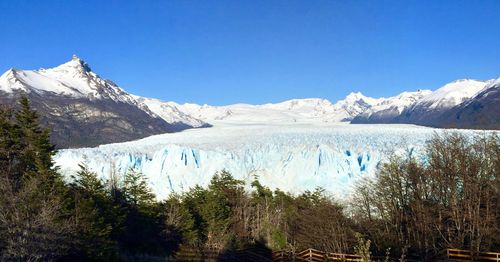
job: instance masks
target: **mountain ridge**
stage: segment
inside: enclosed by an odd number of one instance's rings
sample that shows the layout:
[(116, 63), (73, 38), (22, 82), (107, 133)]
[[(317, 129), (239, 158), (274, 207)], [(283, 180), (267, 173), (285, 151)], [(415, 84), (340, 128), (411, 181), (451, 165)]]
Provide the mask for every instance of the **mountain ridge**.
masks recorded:
[[(496, 105), (500, 86), (500, 79), (483, 81), (470, 79), (460, 79), (449, 83), (433, 91), (428, 90), (406, 91), (391, 97), (376, 98), (365, 96), (360, 92), (352, 92), (334, 103), (323, 98), (292, 99), (280, 102), (255, 105), (242, 103), (222, 106), (203, 105), (188, 103), (183, 104), (130, 94), (112, 81), (101, 77), (93, 71), (88, 63), (74, 54), (71, 60), (53, 68), (33, 70), (23, 70), (11, 68), (0, 76), (0, 104), (15, 105), (15, 98), (23, 94), (27, 95), (36, 109), (41, 112), (42, 119), (53, 131), (56, 143), (62, 147), (77, 147), (127, 141), (161, 133), (181, 131), (186, 129), (208, 127), (213, 125), (263, 123), (277, 123), (348, 122), (353, 124), (366, 123), (400, 123), (449, 128), (500, 128), (499, 109)], [(489, 92), (482, 92), (489, 88)]]

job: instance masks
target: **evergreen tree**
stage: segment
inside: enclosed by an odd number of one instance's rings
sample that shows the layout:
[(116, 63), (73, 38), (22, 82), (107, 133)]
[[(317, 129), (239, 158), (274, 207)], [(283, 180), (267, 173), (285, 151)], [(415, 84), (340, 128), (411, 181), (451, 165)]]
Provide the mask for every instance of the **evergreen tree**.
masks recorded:
[(0, 166), (4, 172), (2, 172), (2, 176), (18, 186), (21, 178), (21, 171), (19, 167), (20, 158), (20, 152), (22, 148), (19, 142), (20, 135), (17, 126), (13, 124), (13, 119), (14, 113), (12, 109), (0, 109)]
[(116, 254), (116, 243), (112, 238), (113, 229), (116, 229), (121, 222), (117, 207), (114, 206), (110, 195), (106, 188), (105, 184), (99, 179), (95, 173), (91, 171), (84, 165), (80, 165), (80, 170), (73, 179), (72, 187), (74, 194), (74, 217), (79, 238), (79, 252), (75, 256), (84, 257), (91, 259), (108, 260), (114, 258)]
[(216, 173), (212, 179), (208, 189), (206, 201), (202, 209), (202, 214), (206, 222), (207, 220), (207, 244), (211, 247), (218, 249), (222, 249), (226, 247), (226, 245), (236, 241), (236, 236), (232, 228), (236, 222), (233, 215), (239, 199), (244, 193), (243, 186), (243, 181), (234, 179), (230, 173), (225, 170)]
[(21, 135), (20, 142), (23, 146), (22, 155), (22, 159), (21, 159), (25, 172), (36, 172), (44, 174), (52, 173), (54, 164), (52, 158), (56, 154), (55, 146), (50, 143), (50, 134), (48, 130), (42, 128), (39, 124), (39, 118), (37, 112), (31, 109), (28, 98), (26, 96), (22, 96), (20, 100), (20, 109), (15, 116), (16, 124), (18, 127)]
[(52, 157), (55, 152), (54, 147), (49, 140), (49, 132), (39, 126), (37, 113), (31, 109), (27, 98), (23, 96), (20, 101), (20, 108), (16, 114), (9, 110), (0, 113), (0, 132), (3, 136), (0, 140), (0, 163), (5, 175), (0, 177), (0, 194), (2, 198), (0, 202), (0, 236), (4, 244), (3, 259), (10, 260), (49, 260), (58, 258), (69, 252), (69, 248), (72, 244), (74, 229), (73, 224), (66, 206), (65, 186), (62, 179), (53, 166)]
[(121, 243), (126, 251), (138, 254), (164, 254), (168, 245), (167, 240), (164, 235), (165, 231), (165, 224), (161, 205), (155, 200), (155, 196), (150, 189), (146, 178), (143, 174), (131, 169), (126, 174), (124, 178), (122, 190), (126, 201), (127, 215), (125, 223), (125, 229), (124, 234), (119, 237)]
[(182, 201), (181, 196), (173, 194), (163, 203), (164, 217), (165, 222), (166, 226), (166, 230), (165, 234), (168, 242), (171, 249), (177, 249), (178, 245), (182, 242), (194, 245), (196, 245), (197, 233), (195, 224), (195, 220), (190, 212), (189, 208)]
[(200, 186), (196, 186), (189, 191), (185, 193), (182, 197), (182, 201), (183, 205), (189, 212), (193, 220), (194, 226), (194, 231), (195, 237), (193, 242), (190, 242), (190, 244), (200, 247), (205, 243), (208, 235), (207, 230), (207, 225), (206, 216), (204, 216), (204, 207), (206, 204), (208, 191)]
[(153, 194), (148, 186), (147, 178), (143, 174), (132, 169), (130, 169), (126, 174), (124, 178), (123, 189), (126, 199), (133, 205), (140, 208), (140, 209), (150, 207), (155, 201), (155, 195)]

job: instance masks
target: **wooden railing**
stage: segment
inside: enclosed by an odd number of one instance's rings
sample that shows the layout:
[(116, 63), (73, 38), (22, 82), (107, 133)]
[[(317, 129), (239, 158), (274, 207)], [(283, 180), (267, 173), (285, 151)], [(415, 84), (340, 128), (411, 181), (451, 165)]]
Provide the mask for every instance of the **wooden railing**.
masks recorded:
[[(363, 261), (360, 255), (335, 253), (325, 252), (310, 248), (300, 252), (296, 253), (284, 251), (277, 251), (272, 254), (273, 261), (281, 262), (282, 261), (310, 261), (314, 262), (335, 261)], [(481, 252), (475, 253), (470, 251), (455, 249), (445, 249), (431, 261), (456, 262), (467, 262), (471, 261), (486, 262), (493, 262), (495, 261), (500, 262), (500, 253), (488, 252)], [(372, 261), (385, 261), (386, 257), (372, 257)], [(388, 261), (400, 261), (396, 258), (389, 258)], [(419, 261), (419, 259), (407, 259), (404, 261)]]
[(362, 261), (361, 256), (349, 254), (333, 253), (325, 252), (310, 248), (303, 251), (297, 253), (282, 251), (273, 252), (273, 261), (311, 261), (315, 262), (330, 261)]
[(455, 249), (447, 249), (440, 253), (439, 258), (435, 261), (454, 261), (458, 262), (467, 261), (489, 262), (496, 261), (500, 261), (500, 253), (490, 252), (473, 252), (465, 250)]

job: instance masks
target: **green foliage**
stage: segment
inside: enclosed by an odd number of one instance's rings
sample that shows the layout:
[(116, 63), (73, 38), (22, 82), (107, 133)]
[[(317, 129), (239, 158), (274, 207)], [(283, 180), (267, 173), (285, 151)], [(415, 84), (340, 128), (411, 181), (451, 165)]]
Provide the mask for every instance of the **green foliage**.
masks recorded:
[(129, 170), (121, 182), (113, 176), (110, 181), (103, 181), (84, 164), (69, 184), (65, 184), (53, 164), (54, 146), (49, 143), (49, 132), (38, 125), (38, 118), (25, 97), (20, 100), (19, 110), (0, 110), (0, 234), (0, 260), (16, 261), (37, 260), (90, 260), (113, 261), (163, 260), (183, 246), (227, 252), (232, 249), (253, 247), (295, 250), (314, 248), (330, 252), (357, 253), (366, 261), (371, 261), (372, 251), (389, 259), (389, 249), (406, 260), (407, 254), (417, 254), (426, 259), (441, 248), (452, 247), (479, 250), (500, 248), (500, 189), (500, 138), (496, 135), (477, 137), (465, 137), (455, 134), (437, 136), (428, 142), (425, 156), (393, 157), (381, 167), (375, 180), (364, 180), (356, 186), (351, 205), (347, 207), (339, 203), (320, 188), (296, 196), (277, 189), (273, 191), (259, 182), (257, 176), (251, 184), (252, 190), (246, 192), (243, 181), (236, 179), (226, 170), (216, 173), (206, 188), (197, 186), (180, 195), (172, 194), (166, 201), (158, 202), (148, 185), (147, 179), (137, 171)]
[(279, 229), (274, 229), (271, 234), (271, 239), (270, 246), (278, 250), (286, 249), (287, 243), (286, 233)]
[(0, 243), (4, 243), (4, 248), (0, 246), (0, 250), (5, 260), (44, 260), (58, 258), (70, 252), (69, 247), (73, 244), (74, 224), (67, 210), (66, 188), (61, 177), (53, 166), (52, 157), (55, 153), (54, 147), (49, 140), (49, 132), (41, 127), (38, 122), (38, 115), (31, 109), (27, 98), (23, 96), (20, 101), (20, 109), (16, 112), (10, 109), (0, 112), (0, 159), (2, 174), (0, 178), (0, 187), (2, 198), (0, 202)]
[(21, 143), (25, 144), (23, 152), (24, 158), (24, 164), (26, 167), (26, 171), (34, 171), (43, 173), (52, 171), (53, 163), (52, 158), (55, 153), (55, 146), (50, 143), (50, 135), (48, 130), (40, 127), (38, 120), (38, 114), (34, 111), (31, 108), (27, 97), (23, 96), (20, 101), (21, 108), (16, 115), (16, 121), (22, 134)]
[(243, 182), (239, 180), (234, 179), (230, 173), (224, 170), (223, 171), (216, 173), (212, 179), (207, 191), (205, 202), (201, 209), (201, 214), (207, 225), (207, 237), (209, 245), (212, 245), (217, 248), (221, 248), (228, 243), (235, 243), (235, 237), (230, 230), (233, 223), (233, 212), (237, 204), (237, 200), (240, 195), (243, 194)]
[(132, 169), (130, 169), (126, 174), (124, 178), (123, 187), (123, 192), (127, 201), (138, 207), (143, 208), (147, 208), (155, 203), (155, 195), (153, 194), (148, 186), (147, 178), (143, 174)]
[(370, 240), (365, 240), (362, 234), (358, 233), (355, 234), (357, 240), (357, 244), (354, 248), (356, 254), (360, 256), (361, 256), (363, 262), (370, 262), (372, 261), (370, 248), (371, 242)]
[(198, 234), (195, 222), (193, 215), (190, 210), (185, 204), (182, 200), (180, 196), (173, 194), (163, 203), (164, 217), (167, 231), (166, 234), (169, 238), (170, 244), (175, 246), (175, 243), (180, 242), (188, 243), (192, 245), (195, 245), (198, 238)]
[(116, 224), (120, 224), (118, 210), (114, 205), (110, 195), (107, 191), (103, 182), (99, 179), (95, 173), (91, 171), (85, 165), (80, 165), (80, 170), (73, 179), (72, 187), (74, 203), (73, 214), (76, 222), (77, 230), (79, 237), (79, 256), (90, 259), (107, 260), (115, 258), (117, 252), (116, 247), (117, 243), (112, 238), (113, 229), (118, 228)]

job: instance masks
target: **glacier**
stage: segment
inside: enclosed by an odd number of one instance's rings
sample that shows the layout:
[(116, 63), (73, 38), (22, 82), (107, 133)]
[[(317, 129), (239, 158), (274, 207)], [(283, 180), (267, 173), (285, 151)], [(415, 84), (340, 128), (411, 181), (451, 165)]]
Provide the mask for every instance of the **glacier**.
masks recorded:
[[(186, 130), (181, 132), (158, 135), (130, 142), (103, 145), (93, 148), (67, 149), (59, 151), (55, 158), (55, 163), (68, 178), (78, 170), (78, 164), (83, 163), (105, 180), (113, 176), (120, 178), (131, 168), (141, 172), (148, 178), (150, 186), (159, 199), (164, 199), (172, 193), (183, 193), (196, 185), (207, 186), (215, 172), (225, 169), (233, 174), (235, 178), (245, 181), (248, 186), (257, 175), (262, 184), (293, 193), (297, 193), (322, 187), (337, 197), (343, 198), (349, 195), (356, 181), (361, 178), (373, 176), (382, 162), (392, 153), (422, 152), (423, 146), (435, 133), (445, 132), (443, 130), (411, 125), (384, 124), (372, 125), (352, 125), (345, 123), (312, 123), (280, 124), (219, 124), (210, 128)], [(454, 130), (469, 135), (478, 132), (470, 130)]]
[[(460, 105), (486, 105), (489, 112), (471, 110), (470, 118), (482, 114), (481, 121), (469, 121), (475, 127), (496, 128), (498, 120), (494, 94), (498, 87), (499, 79), (485, 81), (466, 79), (454, 81), (434, 91), (426, 90), (407, 92), (388, 98), (374, 98), (355, 92), (334, 103), (322, 98), (294, 99), (281, 102), (258, 105), (238, 104), (219, 106), (169, 102), (130, 94), (110, 80), (106, 80), (91, 70), (89, 64), (74, 55), (71, 60), (54, 68), (34, 70), (11, 69), (0, 76), (0, 93), (6, 97), (18, 92), (35, 93), (38, 100), (52, 110), (46, 110), (51, 117), (58, 120), (65, 115), (53, 110), (66, 105), (67, 101), (84, 101), (88, 105), (98, 101), (110, 107), (112, 113), (121, 116), (123, 126), (131, 125), (140, 115), (148, 118), (131, 128), (125, 128), (127, 137), (141, 137), (129, 133), (155, 134), (169, 130), (167, 126), (175, 130), (193, 127), (207, 127), (149, 137), (135, 141), (103, 145), (95, 148), (63, 149), (55, 157), (55, 163), (69, 180), (78, 169), (78, 165), (84, 163), (102, 178), (121, 177), (132, 168), (145, 174), (155, 194), (162, 200), (172, 193), (181, 193), (196, 185), (206, 186), (215, 172), (225, 169), (248, 184), (256, 176), (267, 186), (297, 193), (320, 186), (338, 196), (348, 196), (353, 184), (360, 178), (373, 176), (382, 162), (392, 153), (404, 154), (408, 152), (420, 154), (425, 143), (434, 133), (440, 133), (444, 130), (411, 125), (391, 124), (370, 125), (366, 124), (349, 125), (349, 121), (356, 123), (379, 122), (396, 123), (414, 123), (435, 126), (456, 126), (457, 112), (452, 109)], [(75, 111), (87, 118), (85, 114), (98, 112), (92, 105)], [(103, 126), (114, 131), (114, 134), (122, 134), (115, 124)], [(78, 119), (72, 122), (74, 126), (89, 126), (85, 121)], [(123, 107), (115, 107), (116, 104), (126, 104), (127, 112), (117, 112)], [(101, 141), (116, 141), (102, 133)], [(484, 131), (454, 130), (469, 134)], [(55, 130), (69, 128), (65, 125), (51, 127)], [(53, 104), (48, 104), (46, 99), (57, 97)], [(450, 123), (443, 125), (447, 117), (455, 118)], [(486, 92), (491, 95), (486, 101), (482, 95)], [(489, 125), (482, 121), (491, 118)], [(68, 132), (59, 136), (68, 137)], [(63, 140), (70, 147), (69, 141)]]

